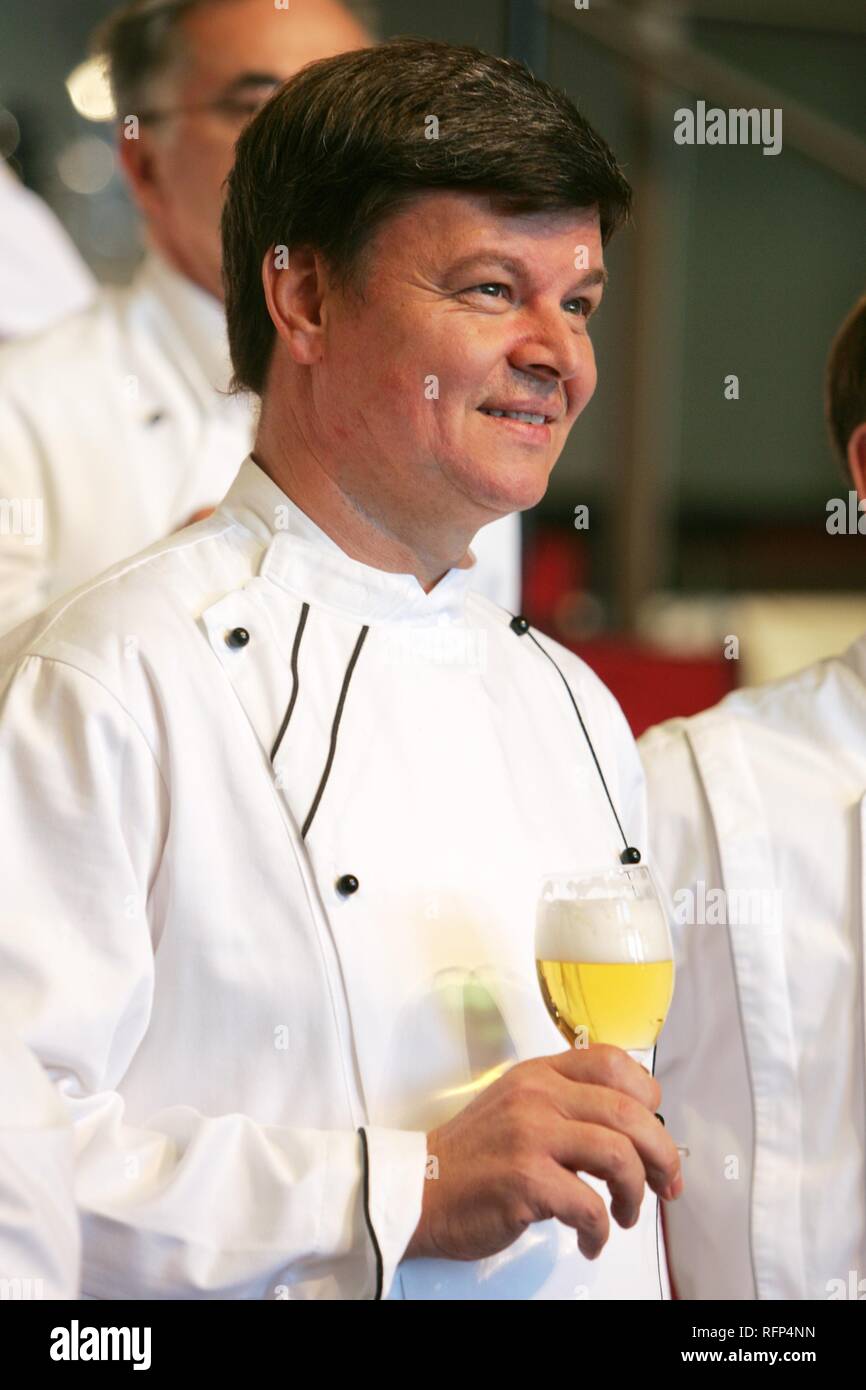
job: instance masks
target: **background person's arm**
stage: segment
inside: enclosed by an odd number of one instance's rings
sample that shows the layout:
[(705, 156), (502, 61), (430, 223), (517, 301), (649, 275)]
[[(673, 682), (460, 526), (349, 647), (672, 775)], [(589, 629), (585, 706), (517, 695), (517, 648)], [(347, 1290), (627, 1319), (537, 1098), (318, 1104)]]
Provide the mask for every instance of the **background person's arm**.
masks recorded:
[(0, 1026), (0, 1285), (2, 1297), (16, 1300), (77, 1299), (80, 1275), (80, 1231), (73, 1191), (73, 1138), (66, 1110), (32, 1053), (4, 1026)]
[(48, 600), (49, 535), (51, 498), (45, 485), (39, 445), (15, 399), (0, 390), (0, 636), (46, 607)]

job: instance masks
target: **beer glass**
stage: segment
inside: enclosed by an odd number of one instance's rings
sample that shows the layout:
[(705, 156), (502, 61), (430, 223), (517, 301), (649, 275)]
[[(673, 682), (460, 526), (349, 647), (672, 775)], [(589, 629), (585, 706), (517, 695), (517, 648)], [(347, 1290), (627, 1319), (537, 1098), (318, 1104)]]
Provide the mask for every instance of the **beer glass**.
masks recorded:
[(651, 1055), (671, 1003), (674, 977), (673, 949), (667, 916), (649, 870), (645, 865), (624, 865), (588, 873), (552, 874), (543, 879), (537, 910), (535, 946), (537, 971), (543, 999), (554, 1024), (572, 1046), (586, 1046), (594, 1042), (613, 1044), (625, 1050), (650, 1069)]

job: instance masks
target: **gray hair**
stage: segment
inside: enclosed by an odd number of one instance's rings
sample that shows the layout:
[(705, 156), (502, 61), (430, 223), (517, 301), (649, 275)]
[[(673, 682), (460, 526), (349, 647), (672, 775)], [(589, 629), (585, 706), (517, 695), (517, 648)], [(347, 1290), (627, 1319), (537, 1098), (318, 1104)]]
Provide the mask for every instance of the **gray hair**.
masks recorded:
[[(145, 110), (149, 104), (155, 81), (166, 76), (181, 63), (184, 52), (182, 25), (186, 15), (205, 4), (230, 3), (234, 0), (130, 0), (109, 15), (96, 30), (91, 41), (91, 51), (106, 59), (117, 118)], [(338, 0), (370, 34), (373, 41), (377, 41), (380, 33), (377, 0)]]

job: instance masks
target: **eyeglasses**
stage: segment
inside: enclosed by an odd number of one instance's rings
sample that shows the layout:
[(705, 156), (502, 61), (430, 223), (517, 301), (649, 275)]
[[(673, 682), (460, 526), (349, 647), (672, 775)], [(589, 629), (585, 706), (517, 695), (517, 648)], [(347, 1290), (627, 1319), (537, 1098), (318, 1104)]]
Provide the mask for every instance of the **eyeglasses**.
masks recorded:
[(167, 120), (179, 115), (201, 112), (215, 112), (234, 122), (242, 122), (252, 118), (260, 109), (271, 93), (256, 100), (233, 97), (223, 97), (207, 102), (184, 105), (166, 109), (140, 112), (138, 116), (140, 122), (154, 124)]

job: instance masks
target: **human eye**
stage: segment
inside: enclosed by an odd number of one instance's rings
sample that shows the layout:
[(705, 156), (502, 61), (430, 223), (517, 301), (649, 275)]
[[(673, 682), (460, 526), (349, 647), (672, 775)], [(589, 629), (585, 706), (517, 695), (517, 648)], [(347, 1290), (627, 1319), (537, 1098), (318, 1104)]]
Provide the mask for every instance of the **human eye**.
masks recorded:
[(577, 316), (588, 320), (591, 315), (597, 311), (598, 306), (591, 300), (585, 297), (579, 297), (566, 301), (566, 305), (579, 305), (579, 314)]
[(256, 115), (261, 108), (267, 98), (266, 96), (259, 98), (226, 97), (220, 100), (216, 105), (223, 115), (230, 120), (246, 122)]
[(481, 294), (487, 298), (499, 298), (499, 294), (487, 294), (486, 291), (503, 291), (508, 292), (509, 286), (499, 282), (483, 282), (477, 285), (469, 287), (464, 293), (469, 294)]

